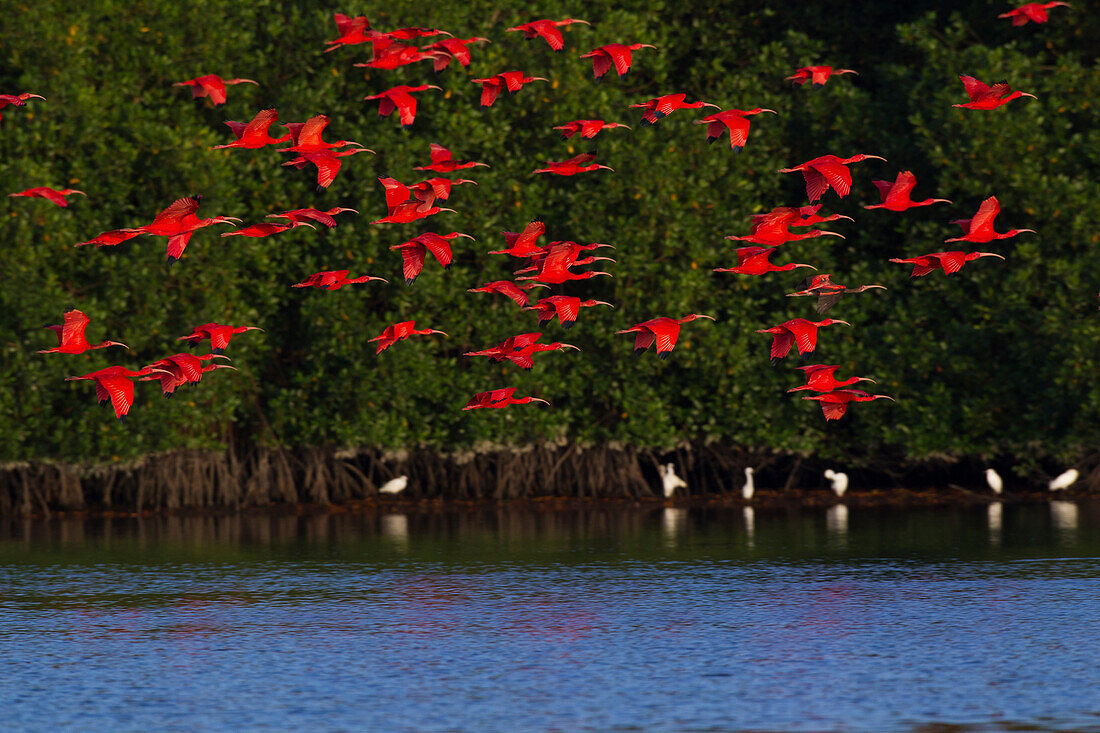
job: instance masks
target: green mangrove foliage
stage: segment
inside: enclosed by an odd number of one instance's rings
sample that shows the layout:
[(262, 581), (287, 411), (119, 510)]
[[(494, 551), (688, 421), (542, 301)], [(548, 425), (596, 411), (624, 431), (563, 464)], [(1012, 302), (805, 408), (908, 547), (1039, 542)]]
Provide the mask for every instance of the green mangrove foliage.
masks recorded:
[[(721, 440), (761, 449), (919, 458), (947, 454), (1072, 455), (1096, 446), (1100, 435), (1100, 266), (1100, 130), (1096, 16), (1075, 8), (1021, 29), (995, 17), (1008, 6), (979, 0), (961, 4), (850, 2), (838, 11), (782, 4), (677, 2), (577, 3), (528, 12), (523, 4), (391, 2), (367, 12), (375, 28), (434, 25), (463, 37), (488, 36), (467, 70), (454, 63), (437, 77), (426, 63), (383, 72), (352, 67), (369, 57), (367, 45), (322, 52), (336, 32), (331, 12), (358, 10), (299, 2), (3, 2), (0, 93), (41, 93), (49, 100), (6, 110), (0, 129), (0, 177), (5, 193), (39, 185), (80, 188), (89, 194), (63, 210), (39, 199), (3, 199), (0, 262), (0, 458), (113, 461), (175, 448), (210, 448), (236, 441), (289, 445), (463, 447), (548, 440), (662, 446), (688, 440)], [(726, 234), (747, 234), (750, 214), (806, 202), (802, 178), (775, 171), (827, 153), (848, 156), (860, 152), (887, 157), (855, 166), (851, 196), (825, 195), (825, 210), (856, 218), (831, 224), (847, 237), (790, 243), (776, 260), (809, 262), (846, 284), (882, 283), (890, 289), (846, 298), (830, 313), (854, 325), (824, 331), (811, 361), (842, 364), (841, 373), (870, 376), (898, 402), (856, 405), (840, 423), (825, 424), (817, 404), (784, 393), (800, 383), (796, 357), (771, 368), (767, 338), (754, 330), (813, 313), (809, 299), (784, 297), (801, 277), (788, 272), (752, 278), (711, 272), (737, 259)], [(545, 290), (615, 302), (616, 309), (589, 308), (568, 333), (553, 323), (543, 330), (584, 350), (543, 356), (530, 373), (461, 355), (536, 327), (535, 314), (465, 289), (510, 275), (515, 261), (485, 254), (536, 216), (546, 220), (550, 239), (613, 243), (615, 276)], [(64, 380), (117, 362), (133, 368), (184, 348), (176, 339), (208, 320), (265, 328), (234, 339), (227, 352), (240, 372), (218, 371), (166, 402), (154, 384), (138, 384), (136, 406), (124, 424), (95, 403), (91, 384)], [(103, 249), (72, 246), (106, 230), (143, 225), (173, 199), (203, 193), (202, 215), (233, 215), (252, 223), (286, 208), (352, 206), (333, 231), (294, 230), (268, 239), (220, 238), (225, 226), (200, 230), (177, 265), (165, 266), (164, 239), (144, 237)], [(287, 122), (327, 113), (332, 137), (358, 140), (378, 153), (348, 158), (331, 188), (318, 193), (312, 172), (285, 168), (274, 149), (211, 151), (231, 138), (223, 120), (245, 120), (269, 106)], [(459, 211), (410, 225), (369, 225), (386, 212), (379, 174), (413, 183), (433, 141), (493, 166), (470, 175), (481, 185), (457, 187), (447, 205)], [(980, 247), (1007, 257), (973, 263), (956, 275), (909, 279), (909, 268), (887, 260), (951, 248), (941, 243), (991, 194), (1005, 207), (998, 224), (1039, 232)], [(676, 91), (729, 108), (771, 107), (780, 114), (755, 117), (745, 151), (735, 156), (724, 141), (708, 147), (697, 111), (680, 111), (647, 128), (627, 105)], [(432, 260), (412, 287), (400, 280), (400, 256), (389, 248), (426, 230), (476, 236), (456, 243), (454, 265), (443, 271)], [(614, 332), (648, 318), (691, 312), (718, 318), (686, 325), (670, 360), (632, 356), (632, 338)], [(54, 337), (43, 329), (71, 305), (91, 315), (90, 340), (123, 340), (135, 349), (41, 356)], [(954, 201), (901, 214), (861, 209), (878, 200), (871, 179), (893, 179), (900, 169), (917, 173), (917, 195)], [(405, 131), (362, 97), (399, 84), (436, 83), (446, 91), (422, 93), (415, 125)], [(951, 108), (965, 98), (960, 72), (1037, 94), (988, 113)], [(659, 47), (637, 52), (629, 74), (593, 82), (591, 64), (577, 55), (605, 43), (634, 41)], [(549, 78), (482, 110), (472, 79), (511, 69)], [(507, 386), (548, 399), (554, 407), (461, 412), (472, 393)], [(566, 29), (562, 54), (504, 28), (546, 14), (592, 21)], [(231, 87), (224, 107), (193, 99), (173, 82), (211, 73), (252, 78), (260, 84)], [(391, 280), (329, 292), (289, 287), (317, 269), (346, 269)], [(411, 319), (450, 335), (401, 343), (378, 356), (368, 340), (392, 322)], [(567, 178), (531, 174), (543, 161), (567, 158), (598, 145), (598, 160), (616, 169)], [(860, 76), (834, 77), (824, 88), (792, 87), (783, 77), (814, 62), (854, 68)], [(573, 119), (597, 117), (634, 126), (563, 142), (551, 127)]]

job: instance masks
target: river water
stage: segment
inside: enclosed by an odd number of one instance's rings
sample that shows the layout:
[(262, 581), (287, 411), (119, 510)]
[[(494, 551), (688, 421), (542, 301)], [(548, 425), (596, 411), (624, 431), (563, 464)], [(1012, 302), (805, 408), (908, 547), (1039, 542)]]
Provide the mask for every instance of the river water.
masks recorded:
[(1054, 504), (899, 510), (835, 507), (827, 511), (598, 507), (564, 510), (476, 509), (435, 513), (301, 516), (170, 517), (147, 519), (0, 521), (0, 728), (7, 730), (539, 730), (913, 730), (944, 723), (962, 730), (1026, 729), (1100, 730), (1100, 504)]

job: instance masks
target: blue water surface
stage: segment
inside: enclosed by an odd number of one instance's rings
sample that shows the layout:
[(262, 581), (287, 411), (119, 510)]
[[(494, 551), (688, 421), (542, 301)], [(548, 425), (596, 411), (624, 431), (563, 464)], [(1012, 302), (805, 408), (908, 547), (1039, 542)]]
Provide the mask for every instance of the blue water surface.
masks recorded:
[(0, 524), (0, 724), (5, 730), (563, 730), (910, 730), (941, 723), (976, 729), (1100, 729), (1100, 506), (1061, 504), (898, 511), (835, 507), (827, 512), (600, 507), (545, 511), (477, 509), (442, 513), (30, 521)]

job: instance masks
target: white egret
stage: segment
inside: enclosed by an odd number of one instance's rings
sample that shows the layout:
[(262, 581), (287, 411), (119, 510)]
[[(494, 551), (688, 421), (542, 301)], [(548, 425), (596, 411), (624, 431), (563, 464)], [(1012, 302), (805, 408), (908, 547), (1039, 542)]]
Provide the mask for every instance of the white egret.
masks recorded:
[(742, 488), (742, 496), (745, 501), (751, 501), (755, 492), (754, 481), (754, 469), (751, 467), (745, 467), (745, 475), (746, 481)]
[(408, 480), (407, 475), (402, 475), (393, 479), (392, 479), (381, 486), (377, 491), (381, 494), (398, 494), (407, 488)]
[(842, 498), (848, 487), (849, 481), (847, 474), (840, 472), (836, 472), (831, 469), (825, 469), (824, 474), (825, 478), (831, 481), (832, 485), (832, 489), (838, 498)]
[(1069, 487), (1077, 481), (1080, 475), (1078, 469), (1071, 468), (1058, 476), (1049, 483), (1049, 489), (1052, 491), (1058, 491), (1063, 490)]
[(985, 476), (987, 484), (994, 494), (999, 495), (1003, 494), (1003, 480), (995, 470), (991, 468), (987, 468), (985, 472)]
[(663, 483), (663, 492), (665, 498), (669, 498), (673, 495), (677, 488), (687, 488), (686, 482), (675, 473), (673, 462), (663, 466), (658, 465), (658, 471)]

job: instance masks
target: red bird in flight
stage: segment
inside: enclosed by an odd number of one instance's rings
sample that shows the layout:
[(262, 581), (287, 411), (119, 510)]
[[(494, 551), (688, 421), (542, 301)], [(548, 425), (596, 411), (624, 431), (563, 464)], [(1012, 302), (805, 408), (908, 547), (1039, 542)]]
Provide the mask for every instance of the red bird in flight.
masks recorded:
[(447, 336), (444, 332), (432, 329), (415, 330), (415, 321), (406, 321), (387, 326), (380, 335), (369, 340), (369, 342), (379, 342), (376, 353), (380, 353), (399, 341), (405, 340), (411, 336), (437, 334)]
[(686, 102), (686, 93), (676, 93), (656, 97), (641, 103), (628, 105), (632, 108), (644, 108), (642, 126), (649, 126), (679, 109), (694, 109), (709, 107), (720, 109), (719, 105), (698, 101), (691, 103)]
[(203, 373), (222, 368), (237, 369), (229, 365), (214, 363), (204, 366), (201, 362), (219, 358), (228, 359), (224, 356), (209, 354), (198, 356), (187, 353), (178, 353), (154, 362), (144, 368), (161, 370), (160, 372), (141, 377), (140, 381), (160, 380), (162, 391), (166, 398), (170, 398), (178, 387), (188, 384), (194, 384), (200, 381)]
[(141, 229), (120, 229), (101, 233), (92, 239), (84, 242), (78, 243), (74, 246), (96, 245), (97, 247), (109, 246), (113, 246), (129, 240), (138, 236), (144, 233)]
[(807, 195), (811, 203), (819, 200), (830, 187), (842, 198), (849, 194), (852, 182), (851, 175), (847, 165), (870, 159), (886, 160), (879, 156), (858, 154), (849, 158), (842, 159), (833, 155), (821, 156), (794, 167), (779, 169), (780, 173), (802, 172), (806, 183)]
[(433, 66), (436, 73), (446, 68), (452, 60), (457, 60), (462, 67), (469, 67), (471, 59), (469, 44), (476, 43), (490, 43), (489, 39), (481, 37), (473, 37), (468, 39), (448, 38), (429, 45), (424, 48), (425, 53), (432, 54), (434, 61)]
[(25, 106), (28, 100), (33, 99), (45, 100), (46, 98), (40, 95), (25, 92), (16, 95), (0, 94), (0, 121), (3, 117), (2, 110), (9, 105), (18, 107)]
[(136, 378), (167, 371), (161, 369), (146, 367), (137, 371), (133, 371), (120, 366), (111, 366), (80, 376), (67, 377), (65, 381), (92, 380), (95, 384), (97, 401), (101, 404), (110, 401), (118, 419), (122, 420), (128, 413), (134, 400), (134, 386), (132, 380)]
[(823, 314), (832, 308), (840, 299), (843, 294), (856, 294), (871, 289), (886, 289), (885, 286), (877, 284), (867, 284), (852, 289), (831, 281), (831, 274), (819, 274), (808, 277), (800, 283), (796, 292), (788, 293), (786, 297), (814, 296), (818, 297), (814, 308), (818, 314)]
[(885, 395), (871, 394), (858, 390), (843, 389), (818, 395), (802, 397), (806, 400), (813, 400), (819, 402), (826, 420), (838, 420), (845, 415), (848, 404), (852, 402), (866, 402), (878, 399), (887, 399), (895, 401), (892, 397)]
[(412, 191), (406, 186), (392, 177), (380, 176), (378, 181), (384, 186), (388, 212), (387, 216), (372, 222), (372, 224), (383, 223), (410, 223), (444, 211), (456, 213), (453, 209), (434, 207), (432, 203), (417, 199), (413, 199)]
[(79, 310), (73, 308), (65, 311), (63, 324), (44, 326), (56, 333), (58, 340), (58, 346), (48, 349), (37, 351), (41, 354), (48, 353), (80, 354), (87, 351), (116, 346), (130, 349), (125, 343), (106, 340), (95, 345), (91, 345), (86, 339), (85, 330), (90, 321), (89, 317)]
[(424, 170), (439, 173), (451, 173), (456, 171), (480, 166), (489, 167), (486, 163), (464, 160), (455, 160), (450, 150), (433, 142), (430, 146), (431, 156), (431, 164), (427, 166), (414, 167), (413, 170)]
[(326, 115), (317, 115), (310, 118), (304, 123), (287, 123), (283, 125), (291, 133), (293, 146), (279, 149), (278, 152), (291, 152), (303, 155), (331, 151), (349, 145), (361, 146), (357, 142), (345, 140), (339, 140), (332, 142), (323, 141), (323, 133), (330, 121)]
[(325, 54), (344, 45), (355, 45), (368, 42), (373, 39), (371, 34), (377, 35), (377, 32), (371, 31), (369, 19), (365, 16), (350, 17), (341, 13), (334, 13), (334, 18), (340, 37), (334, 40), (325, 42), (329, 47), (324, 50)]
[(925, 276), (937, 269), (942, 269), (948, 276), (960, 270), (967, 262), (989, 256), (1006, 259), (1001, 255), (995, 253), (977, 252), (949, 251), (929, 254), (911, 258), (890, 258), (890, 262), (902, 264), (910, 264), (914, 265), (910, 278)]
[(448, 200), (454, 186), (465, 184), (478, 185), (476, 181), (468, 179), (451, 179), (439, 177), (432, 177), (412, 185), (409, 189), (416, 198), (429, 206), (436, 200)]
[(333, 229), (336, 225), (335, 215), (346, 212), (359, 213), (356, 209), (341, 207), (335, 207), (326, 211), (322, 211), (314, 208), (305, 208), (285, 211), (278, 214), (270, 214), (265, 218), (283, 218), (294, 223), (304, 224), (310, 222), (316, 222)]
[(563, 161), (544, 161), (544, 167), (534, 170), (533, 173), (551, 173), (563, 176), (571, 176), (580, 173), (602, 170), (614, 171), (613, 167), (593, 163), (596, 157), (595, 151), (591, 151)]
[(349, 270), (322, 271), (309, 275), (306, 279), (291, 286), (295, 288), (314, 287), (329, 290), (336, 290), (346, 285), (352, 284), (367, 283), (373, 281), (388, 283), (386, 279), (366, 275), (354, 278), (348, 278)]
[(222, 354), (227, 347), (231, 339), (235, 335), (254, 330), (263, 332), (262, 328), (250, 326), (233, 327), (229, 325), (219, 324), (211, 322), (194, 327), (192, 333), (186, 336), (180, 337), (176, 340), (185, 340), (191, 345), (196, 345), (209, 338), (212, 346), (213, 354)]
[(515, 388), (504, 388), (476, 394), (467, 403), (463, 410), (482, 409), (488, 408), (499, 409), (510, 405), (537, 402), (543, 403), (549, 406), (549, 402), (540, 398), (530, 396), (519, 398), (514, 397)]
[(34, 187), (20, 192), (7, 194), (10, 197), (19, 197), (42, 198), (60, 207), (65, 207), (69, 206), (66, 196), (77, 194), (87, 196), (84, 192), (74, 189), (65, 188), (60, 190), (47, 187)]
[(1002, 233), (995, 231), (993, 227), (994, 220), (1001, 210), (998, 199), (993, 196), (983, 201), (975, 215), (969, 219), (953, 220), (951, 223), (960, 225), (964, 233), (962, 237), (948, 239), (944, 242), (963, 241), (974, 243), (985, 243), (995, 240), (1011, 238), (1023, 232), (1036, 233), (1030, 229), (1011, 229)]
[(992, 85), (988, 85), (971, 76), (961, 75), (958, 77), (962, 82), (971, 101), (963, 104), (954, 104), (953, 107), (975, 110), (991, 110), (1006, 104), (1014, 99), (1024, 96), (1037, 99), (1035, 95), (1018, 91), (1011, 91), (1009, 86), (1005, 81)]
[(592, 58), (594, 77), (598, 83), (610, 69), (614, 66), (619, 77), (625, 75), (632, 66), (632, 51), (639, 50), (644, 48), (657, 49), (654, 45), (638, 43), (628, 44), (613, 43), (599, 47), (580, 55), (580, 58)]
[(581, 350), (574, 345), (557, 342), (543, 344), (535, 343), (544, 335), (539, 332), (516, 335), (493, 347), (484, 350), (464, 353), (464, 356), (486, 356), (494, 363), (508, 360), (525, 370), (533, 369), (533, 354), (541, 352), (568, 349)]
[(604, 244), (582, 245), (567, 241), (556, 241), (547, 248), (528, 256), (532, 259), (533, 266), (520, 271), (525, 272), (534, 270), (536, 274), (518, 279), (522, 281), (533, 280), (551, 284), (560, 284), (571, 280), (588, 279), (601, 275), (611, 276), (609, 272), (592, 272), (576, 273), (571, 270), (572, 266), (588, 264), (597, 261), (615, 261), (610, 258), (600, 257), (589, 257), (582, 260), (577, 260), (581, 251), (612, 246)]
[(255, 238), (261, 238), (284, 232), (299, 226), (304, 226), (312, 229), (316, 229), (311, 223), (299, 223), (281, 224), (264, 222), (247, 226), (233, 231), (222, 233), (220, 237), (241, 236)]
[(802, 227), (842, 219), (852, 221), (851, 217), (840, 215), (818, 216), (817, 212), (821, 207), (821, 204), (799, 208), (793, 207), (778, 207), (769, 212), (751, 216), (752, 225), (749, 236), (728, 235), (726, 239), (745, 241), (766, 246), (778, 246), (788, 242), (823, 236), (845, 237), (837, 233), (823, 230), (813, 230), (803, 234), (797, 234), (790, 231), (789, 227)]
[(802, 391), (829, 392), (864, 381), (874, 384), (875, 380), (863, 377), (853, 377), (843, 380), (837, 380), (834, 376), (840, 365), (828, 365), (817, 364), (813, 365), (795, 367), (802, 371), (807, 380), (804, 385), (787, 390), (788, 393)]
[(773, 272), (782, 272), (804, 267), (817, 270), (817, 268), (809, 264), (795, 263), (790, 263), (780, 266), (772, 264), (768, 258), (777, 250), (772, 247), (751, 246), (737, 249), (738, 265), (731, 268), (715, 268), (713, 272), (728, 272), (746, 275), (761, 275)]
[(796, 84), (802, 85), (810, 80), (812, 88), (818, 88), (822, 86), (827, 82), (831, 75), (858, 74), (858, 72), (848, 69), (835, 69), (830, 66), (820, 66), (810, 66), (798, 68), (793, 76), (786, 77), (786, 80), (791, 81)]
[(702, 318), (716, 320), (711, 316), (692, 313), (678, 319), (667, 317), (660, 317), (643, 322), (624, 330), (617, 331), (616, 334), (636, 333), (634, 353), (639, 354), (655, 344), (658, 358), (665, 359), (673, 350), (677, 341), (682, 324)]
[(552, 129), (563, 131), (561, 136), (563, 140), (568, 139), (576, 134), (580, 134), (582, 138), (589, 139), (595, 138), (598, 133), (605, 129), (622, 128), (631, 129), (629, 126), (621, 123), (609, 122), (599, 119), (586, 119), (568, 122), (560, 126), (553, 127)]
[(535, 304), (524, 309), (537, 311), (540, 325), (544, 322), (552, 320), (557, 317), (561, 326), (565, 329), (571, 328), (575, 323), (581, 308), (602, 305), (614, 308), (611, 303), (597, 300), (582, 300), (578, 297), (558, 295), (541, 299)]
[(750, 127), (750, 122), (747, 117), (766, 112), (777, 114), (774, 110), (763, 108), (755, 108), (748, 110), (731, 109), (708, 115), (700, 120), (696, 120), (694, 124), (707, 124), (707, 143), (713, 143), (721, 137), (724, 131), (728, 131), (731, 147), (735, 154), (739, 154), (747, 143), (747, 138)]
[(872, 181), (878, 190), (882, 201), (878, 204), (864, 206), (865, 209), (887, 209), (892, 211), (899, 212), (916, 207), (928, 206), (938, 202), (953, 203), (945, 199), (931, 198), (916, 202), (911, 199), (910, 195), (916, 183), (915, 175), (909, 171), (900, 171), (894, 182), (876, 180)]
[(524, 23), (514, 27), (506, 28), (507, 32), (523, 32), (526, 40), (532, 40), (538, 37), (543, 38), (553, 51), (561, 51), (564, 47), (564, 41), (562, 33), (558, 28), (574, 24), (590, 25), (587, 21), (569, 18), (557, 21), (542, 19)]
[(434, 233), (425, 233), (403, 243), (389, 248), (401, 250), (403, 265), (403, 273), (406, 285), (412, 284), (422, 271), (427, 252), (431, 252), (443, 268), (447, 268), (453, 260), (450, 244), (450, 240), (459, 237), (474, 239), (471, 235), (458, 232), (442, 235)]
[(363, 100), (379, 100), (379, 116), (388, 116), (398, 110), (401, 127), (410, 128), (415, 119), (417, 108), (417, 100), (412, 93), (425, 91), (430, 89), (443, 91), (439, 86), (425, 84), (417, 86), (398, 85), (378, 94), (366, 96)]
[(766, 333), (774, 336), (770, 354), (771, 362), (773, 366), (789, 354), (792, 346), (796, 345), (800, 356), (813, 352), (816, 346), (818, 328), (839, 324), (851, 326), (848, 322), (836, 319), (827, 318), (817, 322), (813, 322), (806, 319), (796, 318), (767, 329), (758, 329), (756, 333)]
[(167, 255), (169, 264), (180, 258), (194, 232), (201, 228), (215, 224), (241, 223), (239, 218), (220, 216), (202, 220), (195, 215), (203, 198), (201, 194), (190, 197), (180, 198), (156, 215), (153, 222), (138, 229), (147, 234), (168, 237)]
[(526, 291), (539, 287), (550, 287), (540, 283), (530, 282), (519, 284), (506, 280), (490, 281), (476, 288), (467, 289), (467, 292), (497, 294), (504, 295), (521, 307), (527, 306), (529, 301), (529, 295)]
[(1011, 11), (998, 15), (998, 18), (1012, 18), (1012, 26), (1021, 26), (1030, 22), (1039, 23), (1044, 23), (1048, 21), (1048, 11), (1057, 6), (1072, 7), (1068, 2), (1057, 1), (1044, 3), (1034, 2), (1027, 3)]
[(542, 219), (536, 218), (526, 225), (520, 233), (510, 232), (501, 232), (509, 248), (502, 250), (491, 251), (487, 254), (504, 254), (516, 257), (529, 257), (543, 251), (537, 244), (538, 239), (546, 233), (546, 226)]
[(315, 165), (317, 169), (317, 190), (321, 191), (327, 188), (335, 179), (341, 167), (340, 158), (346, 157), (365, 152), (374, 153), (374, 151), (360, 147), (339, 151), (329, 150), (312, 153), (306, 153), (282, 164), (284, 166), (290, 166), (300, 170), (311, 164)]
[(226, 121), (236, 139), (235, 141), (227, 144), (215, 146), (211, 149), (241, 148), (248, 149), (257, 149), (268, 145), (285, 143), (293, 139), (291, 132), (277, 138), (272, 138), (269, 133), (269, 129), (278, 119), (277, 109), (272, 108), (263, 110), (256, 114), (252, 120), (247, 123), (232, 121)]
[(191, 87), (193, 99), (209, 97), (215, 107), (226, 103), (226, 85), (235, 85), (245, 83), (259, 85), (255, 81), (243, 78), (222, 79), (219, 75), (204, 75), (193, 79), (172, 84), (177, 87), (182, 86)]
[(481, 107), (489, 107), (493, 105), (501, 90), (505, 89), (510, 93), (518, 92), (524, 85), (538, 81), (548, 82), (548, 79), (540, 77), (528, 77), (521, 71), (516, 70), (499, 73), (487, 78), (472, 79), (471, 81), (482, 85)]

